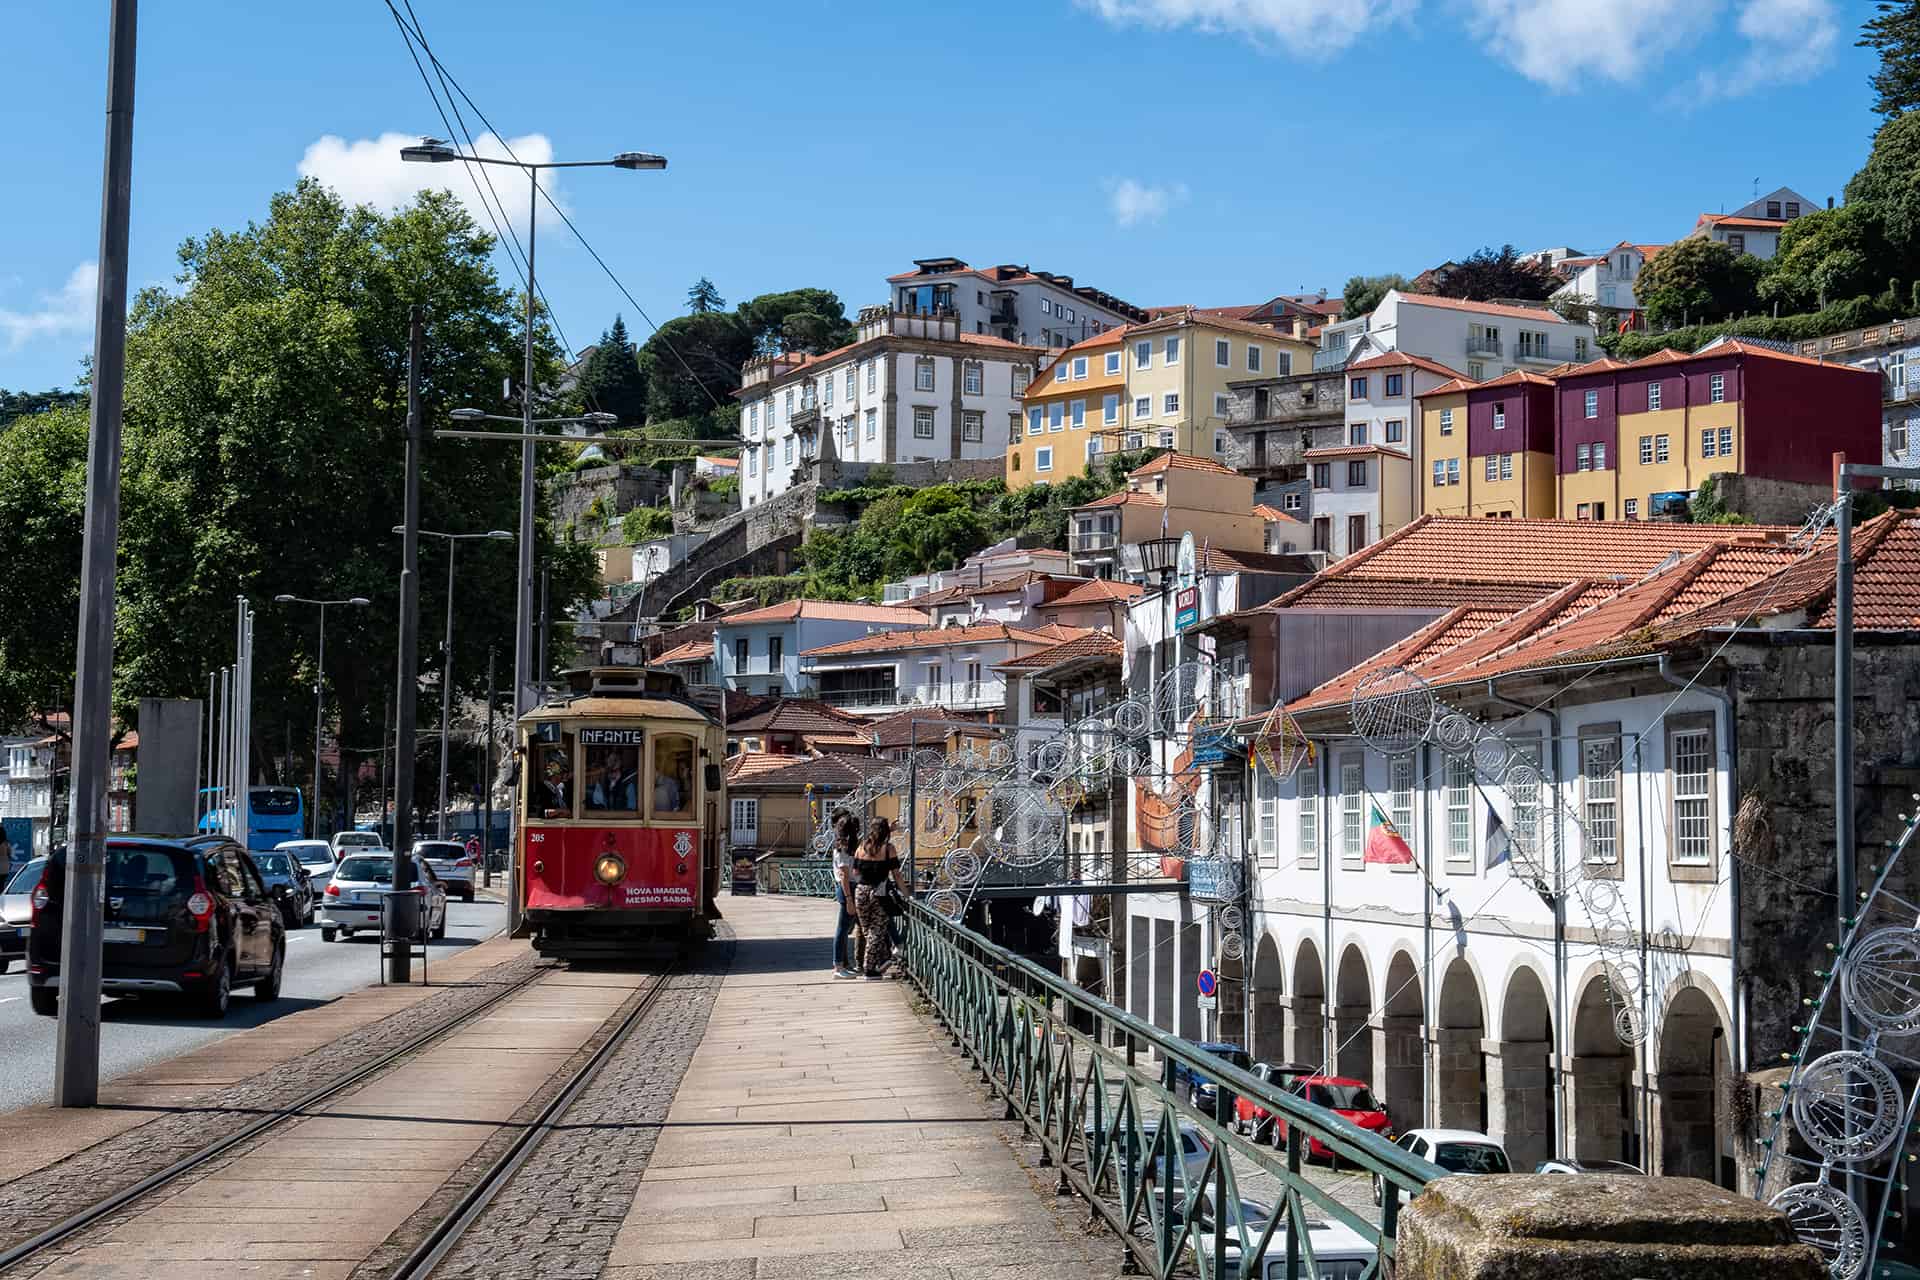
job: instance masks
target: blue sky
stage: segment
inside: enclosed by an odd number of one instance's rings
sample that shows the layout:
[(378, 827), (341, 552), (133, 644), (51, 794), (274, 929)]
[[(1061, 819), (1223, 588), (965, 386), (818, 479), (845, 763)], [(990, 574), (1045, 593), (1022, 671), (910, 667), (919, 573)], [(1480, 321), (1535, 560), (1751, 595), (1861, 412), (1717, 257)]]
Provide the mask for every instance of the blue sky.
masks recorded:
[[(630, 5), (601, 0), (413, 0), (435, 50), (507, 136), (569, 160), (645, 148), (671, 157), (664, 175), (593, 169), (562, 179), (562, 202), (657, 322), (679, 312), (691, 281), (710, 275), (729, 301), (803, 284), (834, 288), (851, 309), (884, 298), (883, 277), (926, 255), (1031, 263), (1144, 304), (1232, 304), (1341, 283), (1354, 272), (1415, 271), (1489, 243), (1594, 249), (1684, 235), (1699, 212), (1731, 208), (1776, 185), (1836, 198), (1870, 145), (1869, 53), (1852, 45), (1865, 6), (1824, 0), (975, 0), (967, 4), (827, 3)], [(136, 284), (170, 281), (181, 238), (247, 222), (307, 167), (361, 198), (396, 201), (411, 181), (461, 182), (451, 167), (397, 166), (382, 136), (442, 131), (383, 0), (294, 5), (239, 0), (144, 5), (136, 127), (132, 275)], [(10, 85), (0, 115), (12, 140), (0, 241), (0, 388), (71, 384), (91, 344), (90, 265), (97, 255), (107, 3), (8, 5)], [(638, 335), (648, 330), (563, 228), (541, 226), (540, 280), (574, 346), (590, 342), (620, 310)]]

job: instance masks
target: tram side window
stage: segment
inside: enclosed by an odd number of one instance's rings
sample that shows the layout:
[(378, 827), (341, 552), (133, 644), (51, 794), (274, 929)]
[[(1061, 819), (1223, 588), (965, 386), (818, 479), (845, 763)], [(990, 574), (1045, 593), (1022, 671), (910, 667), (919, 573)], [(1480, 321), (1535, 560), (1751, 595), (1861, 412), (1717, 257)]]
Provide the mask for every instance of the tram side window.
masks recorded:
[(586, 754), (586, 777), (585, 808), (592, 811), (605, 812), (638, 813), (639, 807), (641, 748), (636, 745), (588, 746)]
[(574, 789), (573, 768), (573, 734), (565, 733), (558, 741), (535, 743), (532, 782), (528, 796), (528, 818), (569, 818), (573, 816)]
[(694, 744), (691, 738), (677, 735), (665, 735), (654, 739), (654, 779), (653, 814), (655, 818), (689, 816), (692, 812), (694, 800), (693, 793)]

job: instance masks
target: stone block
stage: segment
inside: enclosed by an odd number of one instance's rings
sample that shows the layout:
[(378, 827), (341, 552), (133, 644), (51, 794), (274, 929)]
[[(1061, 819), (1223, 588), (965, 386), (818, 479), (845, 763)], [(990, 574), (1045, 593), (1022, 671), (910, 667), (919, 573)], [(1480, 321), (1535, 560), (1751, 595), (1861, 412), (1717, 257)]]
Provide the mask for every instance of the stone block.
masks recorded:
[(1396, 1280), (1598, 1280), (1824, 1280), (1828, 1269), (1819, 1251), (1795, 1241), (1783, 1213), (1697, 1179), (1594, 1175), (1508, 1175), (1436, 1179), (1401, 1215), (1397, 1241)]

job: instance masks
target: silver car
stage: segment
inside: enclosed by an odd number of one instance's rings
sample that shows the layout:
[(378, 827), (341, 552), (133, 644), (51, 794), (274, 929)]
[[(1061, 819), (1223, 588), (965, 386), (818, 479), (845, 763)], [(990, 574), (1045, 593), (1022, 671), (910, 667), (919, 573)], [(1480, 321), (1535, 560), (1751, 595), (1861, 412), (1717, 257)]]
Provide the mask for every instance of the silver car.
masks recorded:
[(277, 887), (285, 886), (286, 894), (281, 900), (283, 918), (287, 929), (302, 928), (312, 923), (315, 916), (317, 891), (313, 887), (310, 876), (294, 852), (278, 848), (271, 851), (253, 851), (250, 856), (270, 894), (275, 894)]
[(328, 841), (314, 839), (281, 842), (275, 846), (274, 852), (291, 853), (305, 869), (316, 895), (323, 892), (325, 884), (331, 877), (336, 861), (331, 847)]
[(458, 894), (463, 902), (474, 902), (476, 860), (469, 855), (464, 845), (457, 841), (423, 840), (414, 842), (413, 850), (416, 855), (424, 858), (446, 885), (449, 895)]
[[(323, 943), (361, 931), (378, 934), (382, 925), (382, 902), (393, 881), (393, 854), (383, 852), (350, 854), (342, 859), (321, 898), (320, 926)], [(413, 858), (415, 891), (425, 894), (426, 927), (430, 938), (446, 937), (447, 894), (444, 886), (424, 859)]]
[(40, 880), (48, 859), (43, 857), (34, 859), (18, 867), (7, 882), (0, 886), (0, 973), (5, 973), (15, 959), (24, 959), (32, 916), (31, 893)]

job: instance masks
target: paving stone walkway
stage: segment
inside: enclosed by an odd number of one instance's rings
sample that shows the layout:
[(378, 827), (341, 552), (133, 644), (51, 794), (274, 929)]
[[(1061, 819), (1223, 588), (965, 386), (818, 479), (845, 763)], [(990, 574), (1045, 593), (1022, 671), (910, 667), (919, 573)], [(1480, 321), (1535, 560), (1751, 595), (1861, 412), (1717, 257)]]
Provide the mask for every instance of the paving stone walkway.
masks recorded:
[(938, 1280), (1092, 1280), (1118, 1274), (1119, 1250), (1111, 1238), (1084, 1234), (1085, 1207), (1052, 1194), (1052, 1178), (1021, 1163), (1018, 1125), (1005, 1124), (927, 1018), (915, 1012), (907, 983), (835, 980), (826, 966), (834, 906), (814, 899), (728, 898), (724, 906), (737, 938), (733, 961), (602, 1273), (609, 1280), (804, 1280), (811, 1277), (934, 1277)]

